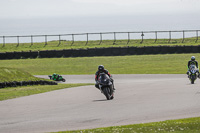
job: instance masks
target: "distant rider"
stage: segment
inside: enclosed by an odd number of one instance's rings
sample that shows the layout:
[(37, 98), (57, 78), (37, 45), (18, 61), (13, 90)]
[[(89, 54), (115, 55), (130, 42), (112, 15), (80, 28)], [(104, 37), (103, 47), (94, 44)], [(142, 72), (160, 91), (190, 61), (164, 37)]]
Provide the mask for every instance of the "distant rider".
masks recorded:
[[(188, 69), (187, 74), (189, 77), (189, 69), (190, 65), (195, 65), (196, 66), (198, 70), (197, 69), (198, 73), (200, 72), (199, 71), (198, 63), (195, 59), (195, 56), (192, 56), (190, 61), (188, 61), (188, 66), (187, 64)], [(198, 75), (199, 79), (200, 78), (200, 74), (199, 74)]]
[(52, 76), (52, 79), (56, 81), (57, 80), (59, 79), (59, 74), (54, 73)]
[[(96, 82), (95, 87), (99, 89), (99, 85), (97, 81), (98, 81), (98, 78), (101, 73), (103, 73), (107, 74), (110, 78), (112, 83), (113, 83), (113, 79), (111, 78), (111, 74), (107, 71), (109, 70), (104, 69), (104, 66), (103, 65), (99, 65), (98, 68), (98, 70), (95, 74), (95, 80)], [(113, 85), (114, 87), (114, 84)], [(114, 89), (115, 91), (115, 88)]]

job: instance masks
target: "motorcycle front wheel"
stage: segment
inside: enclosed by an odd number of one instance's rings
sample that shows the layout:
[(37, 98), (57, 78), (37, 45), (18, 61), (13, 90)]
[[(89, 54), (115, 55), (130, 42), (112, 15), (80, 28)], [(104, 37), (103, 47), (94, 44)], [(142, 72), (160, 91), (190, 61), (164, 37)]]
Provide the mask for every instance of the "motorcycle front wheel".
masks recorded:
[(195, 75), (192, 75), (190, 81), (191, 79), (191, 84), (194, 84), (195, 79), (196, 79)]
[(109, 91), (110, 88), (106, 87), (103, 89), (104, 96), (105, 95), (108, 101), (109, 99), (110, 101), (111, 97)]

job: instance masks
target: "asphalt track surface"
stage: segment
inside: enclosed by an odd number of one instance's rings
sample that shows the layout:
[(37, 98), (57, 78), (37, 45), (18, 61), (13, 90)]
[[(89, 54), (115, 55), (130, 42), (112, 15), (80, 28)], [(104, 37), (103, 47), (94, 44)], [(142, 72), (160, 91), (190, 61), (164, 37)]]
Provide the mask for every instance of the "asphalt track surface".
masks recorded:
[[(94, 85), (79, 87), (65, 89), (29, 96), (2, 101), (0, 101), (0, 133), (11, 133), (48, 132), (62, 131), (79, 129), (83, 129), (112, 126), (159, 121), (200, 116), (200, 83), (199, 79), (193, 84), (190, 83), (186, 75), (159, 75), (161, 74), (153, 75), (146, 75), (113, 75), (116, 89), (115, 98), (112, 100), (107, 101), (105, 97), (98, 89), (94, 88)], [(94, 83), (94, 75), (69, 75), (64, 77), (66, 78), (66, 83)], [(43, 77), (47, 78), (47, 76), (38, 76)]]

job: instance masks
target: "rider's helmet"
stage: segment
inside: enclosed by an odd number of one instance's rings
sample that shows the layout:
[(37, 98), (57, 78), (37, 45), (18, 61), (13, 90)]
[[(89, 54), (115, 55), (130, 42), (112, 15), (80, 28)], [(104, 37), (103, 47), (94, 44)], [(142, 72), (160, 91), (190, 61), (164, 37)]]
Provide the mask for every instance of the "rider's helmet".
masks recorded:
[(56, 76), (56, 73), (54, 73), (53, 76)]
[(191, 59), (193, 61), (195, 61), (195, 56), (192, 56)]
[(100, 65), (99, 64), (98, 69), (100, 72), (104, 71), (104, 66), (103, 65)]

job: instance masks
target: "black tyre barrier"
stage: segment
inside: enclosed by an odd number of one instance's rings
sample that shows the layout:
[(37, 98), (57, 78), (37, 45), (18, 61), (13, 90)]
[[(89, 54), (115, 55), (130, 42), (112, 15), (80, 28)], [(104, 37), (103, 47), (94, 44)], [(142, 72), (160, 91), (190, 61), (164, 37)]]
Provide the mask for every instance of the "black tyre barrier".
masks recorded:
[(169, 54), (173, 54), (177, 52), (177, 48), (173, 46), (174, 47), (168, 47), (168, 50)]
[(37, 51), (30, 51), (26, 52), (22, 51), (21, 54), (21, 58), (25, 59), (30, 58), (37, 58), (39, 54), (39, 52)]
[(42, 58), (59, 58), (63, 56), (63, 50), (52, 50), (48, 51), (40, 51), (39, 53), (39, 57)]
[(192, 46), (184, 46), (184, 52), (187, 53), (191, 53), (193, 50)]
[(105, 48), (98, 48), (94, 51), (96, 51), (95, 54), (95, 56), (105, 56), (106, 55), (105, 50)]
[(153, 50), (153, 54), (160, 54), (161, 53), (161, 49), (160, 46), (154, 46), (152, 50)]
[(185, 47), (183, 46), (179, 46), (179, 47), (176, 52), (177, 53), (185, 53)]
[(6, 59), (6, 53), (0, 53), (0, 57), (1, 61), (2, 59)]
[(14, 87), (20, 86), (35, 85), (57, 85), (57, 83), (52, 81), (45, 81), (41, 80), (39, 81), (23, 81), (19, 82), (15, 81), (11, 82), (0, 82), (0, 90), (1, 88)]
[(165, 54), (169, 53), (169, 47), (167, 46), (160, 46), (161, 50), (160, 48), (160, 52), (161, 54)]
[(153, 47), (144, 47), (144, 51), (145, 49), (144, 53), (147, 54), (153, 54)]
[(71, 56), (73, 52), (73, 50), (71, 49), (66, 49), (68, 50), (63, 50), (63, 57), (71, 57)]
[(93, 49), (88, 49), (88, 56), (91, 56), (89, 57), (93, 56), (97, 56), (96, 49), (97, 48), (91, 48)]
[(6, 52), (6, 59), (15, 59), (14, 56), (15, 58), (14, 52)]
[(137, 54), (140, 55), (146, 54), (145, 53), (145, 47), (137, 47), (136, 51), (137, 49)]
[(110, 53), (114, 56), (119, 56), (121, 53), (120, 48), (112, 48), (112, 53)]
[(83, 57), (87, 56), (87, 54), (88, 50), (86, 49), (80, 49), (79, 52), (79, 57)]
[(137, 47), (129, 47), (129, 54), (132, 55), (136, 55), (137, 53)]
[(200, 45), (196, 46), (191, 48), (193, 49), (191, 50), (193, 54), (194, 53), (199, 53), (200, 51)]
[(21, 53), (23, 52), (14, 52), (14, 58), (12, 59), (20, 59), (21, 57)]
[(184, 53), (200, 53), (200, 45), (196, 46), (159, 46), (139, 47), (117, 47), (103, 48), (99, 48), (79, 49), (74, 49), (58, 50), (44, 51), (40, 51), (16, 52), (12, 52), (0, 53), (0, 60), (7, 59), (8, 59), (35, 58), (39, 57), (40, 58), (51, 58), (70, 57), (83, 57), (102, 56), (110, 56), (129, 55), (134, 55), (153, 54), (165, 54)]
[(103, 53), (101, 54), (103, 55), (100, 54), (99, 56), (111, 56), (112, 54), (112, 48), (108, 48), (104, 49), (105, 48), (101, 49)]
[(129, 55), (129, 48), (127, 47), (123, 47), (125, 48), (120, 48), (120, 55), (123, 55), (121, 56), (125, 55)]
[(78, 50), (70, 50), (72, 51), (70, 57), (80, 57), (80, 51)]

